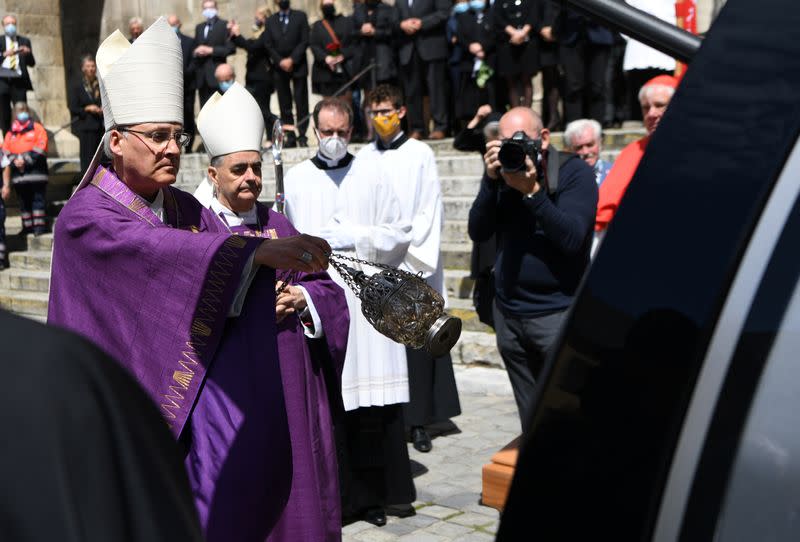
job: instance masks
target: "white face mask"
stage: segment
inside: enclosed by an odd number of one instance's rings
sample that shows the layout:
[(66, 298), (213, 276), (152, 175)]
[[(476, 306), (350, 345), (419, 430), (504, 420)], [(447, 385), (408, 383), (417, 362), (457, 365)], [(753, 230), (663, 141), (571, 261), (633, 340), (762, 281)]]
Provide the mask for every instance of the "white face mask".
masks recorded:
[(337, 136), (321, 137), (317, 130), (317, 136), (320, 143), (319, 149), (321, 154), (328, 159), (338, 161), (345, 157), (347, 153), (347, 141)]
[(207, 8), (202, 11), (202, 15), (208, 20), (212, 19), (217, 16), (218, 13), (217, 9), (213, 8)]

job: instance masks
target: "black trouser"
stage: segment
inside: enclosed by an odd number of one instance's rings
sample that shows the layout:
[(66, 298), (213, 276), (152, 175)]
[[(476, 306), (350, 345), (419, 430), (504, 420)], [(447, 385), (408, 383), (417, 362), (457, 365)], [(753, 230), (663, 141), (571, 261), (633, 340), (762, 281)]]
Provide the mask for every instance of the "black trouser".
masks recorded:
[(306, 118), (304, 122), (296, 126), (298, 136), (298, 140), (302, 143), (306, 142), (306, 132), (308, 124), (307, 116), (309, 112), (308, 87), (307, 77), (294, 77), (289, 73), (279, 69), (275, 71), (274, 82), (277, 93), (280, 111), (280, 116), (282, 123), (294, 125), (294, 118), (292, 110), (292, 96), (294, 100), (298, 121)]
[(196, 127), (194, 110), (195, 102), (195, 89), (193, 86), (188, 88), (184, 88), (183, 106), (184, 110), (184, 121), (183, 130), (192, 134), (186, 148), (187, 152), (191, 152), (195, 137)]
[(449, 126), (449, 106), (447, 98), (447, 72), (445, 60), (424, 62), (415, 49), (412, 53), (411, 61), (401, 69), (401, 76), (408, 114), (409, 131), (427, 132), (424, 122), (423, 103), (426, 87), (430, 102), (430, 108), (435, 130), (446, 132)]
[(276, 117), (271, 113), (270, 106), (270, 97), (274, 89), (270, 80), (251, 80), (246, 83), (246, 88), (254, 98), (258, 104), (264, 120), (267, 138), (272, 140), (272, 128)]
[(85, 173), (90, 165), (93, 157), (102, 139), (104, 133), (101, 127), (93, 131), (80, 131), (77, 135), (79, 140), (80, 154), (80, 169), (81, 173)]
[(564, 117), (566, 123), (582, 118), (590, 118), (602, 122), (605, 114), (606, 92), (606, 72), (610, 51), (610, 46), (599, 45), (580, 40), (573, 46), (564, 46), (560, 48), (561, 61), (565, 71)]
[(11, 125), (12, 117), (12, 104), (18, 102), (27, 102), (26, 93), (26, 89), (15, 79), (7, 79), (5, 84), (1, 83), (5, 87), (4, 91), (0, 92), (0, 128), (2, 128), (4, 134), (7, 133)]
[(622, 40), (623, 41), (614, 43), (611, 47), (606, 73), (606, 107), (604, 120), (609, 123), (614, 122), (620, 123), (628, 118), (629, 113), (625, 85), (624, 73), (622, 68), (626, 46), (626, 42)]
[(560, 77), (558, 65), (550, 65), (541, 67), (543, 89), (542, 108), (542, 120), (545, 127), (552, 131), (558, 131), (561, 127), (561, 116), (559, 112), (560, 88)]
[(559, 332), (565, 317), (566, 310), (540, 316), (520, 318), (504, 315), (495, 304), (494, 318), (497, 346), (507, 370), (517, 405), (523, 432), (526, 428), (536, 381), (542, 369), (546, 358)]
[(46, 192), (47, 182), (21, 182), (13, 185), (17, 194), (24, 234), (32, 231), (36, 234), (44, 233), (47, 231), (46, 210)]

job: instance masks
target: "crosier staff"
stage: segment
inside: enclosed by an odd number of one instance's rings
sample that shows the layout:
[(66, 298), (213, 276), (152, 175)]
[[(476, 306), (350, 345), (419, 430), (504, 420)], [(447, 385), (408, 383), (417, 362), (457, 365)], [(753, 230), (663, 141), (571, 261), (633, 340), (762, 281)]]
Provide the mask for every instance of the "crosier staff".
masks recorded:
[(276, 120), (273, 127), (272, 136), (272, 151), (275, 174), (275, 210), (279, 213), (285, 215), (285, 195), (284, 188), (283, 165), (281, 153), (284, 139), (284, 132), (280, 120)]

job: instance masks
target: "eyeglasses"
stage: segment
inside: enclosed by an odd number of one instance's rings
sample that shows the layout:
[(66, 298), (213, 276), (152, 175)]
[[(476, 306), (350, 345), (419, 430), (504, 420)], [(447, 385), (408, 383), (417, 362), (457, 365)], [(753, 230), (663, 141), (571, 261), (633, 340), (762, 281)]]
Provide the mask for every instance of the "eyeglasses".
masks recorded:
[(377, 116), (388, 115), (398, 110), (393, 108), (391, 109), (384, 109), (370, 110), (368, 114), (371, 118), (375, 118)]
[(184, 148), (189, 143), (192, 133), (181, 131), (172, 132), (168, 130), (155, 130), (147, 132), (130, 129), (125, 127), (117, 128), (117, 130), (121, 132), (128, 132), (144, 136), (158, 146), (166, 146), (171, 138), (175, 140), (179, 147)]

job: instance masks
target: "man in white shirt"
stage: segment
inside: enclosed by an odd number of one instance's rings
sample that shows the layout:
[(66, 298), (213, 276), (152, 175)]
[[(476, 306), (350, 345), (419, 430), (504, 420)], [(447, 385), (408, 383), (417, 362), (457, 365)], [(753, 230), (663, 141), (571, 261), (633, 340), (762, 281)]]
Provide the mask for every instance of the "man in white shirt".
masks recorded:
[[(337, 422), (340, 446), (339, 454), (344, 516), (364, 519), (376, 525), (386, 524), (385, 508), (390, 505), (409, 505), (416, 497), (405, 440), (401, 405), (409, 398), (405, 348), (377, 332), (361, 314), (361, 302), (335, 270), (330, 270), (331, 277), (345, 288), (350, 317), (348, 343), (341, 383), (344, 413)], [(325, 99), (317, 104), (313, 114), (315, 129), (320, 145), (317, 155), (288, 170), (285, 181), (286, 214), (298, 230), (325, 238), (334, 250), (346, 256), (396, 266), (402, 262), (409, 244), (410, 223), (403, 219), (399, 203), (390, 184), (382, 179), (376, 162), (357, 159), (347, 152), (353, 124), (352, 110), (339, 99)], [(372, 274), (376, 268), (348, 261), (350, 266)]]
[[(407, 113), (400, 90), (390, 85), (378, 85), (366, 97), (377, 139), (363, 148), (357, 155), (357, 160), (378, 164), (384, 177), (389, 179), (399, 199), (402, 218), (412, 224), (411, 243), (400, 268), (415, 274), (420, 272), (430, 285), (446, 298), (442, 261), (440, 257), (441, 234), (444, 222), (442, 197), (434, 153), (428, 145), (405, 135), (399, 122)], [(405, 422), (411, 431), (411, 439), (417, 451), (428, 452), (432, 447), (431, 439), (423, 426), (459, 415), (460, 407), (450, 354), (434, 359), (421, 350), (407, 349), (410, 396), (410, 401), (404, 410)]]

